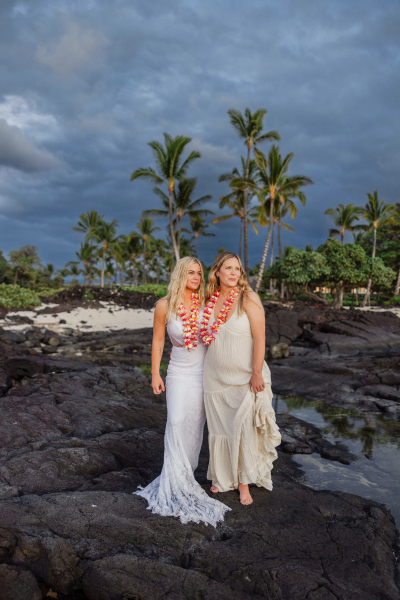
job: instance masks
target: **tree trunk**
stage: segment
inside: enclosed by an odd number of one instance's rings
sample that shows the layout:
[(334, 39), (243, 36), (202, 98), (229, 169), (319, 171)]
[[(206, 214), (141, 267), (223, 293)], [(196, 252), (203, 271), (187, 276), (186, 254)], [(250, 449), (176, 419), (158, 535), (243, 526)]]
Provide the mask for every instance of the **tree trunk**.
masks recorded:
[(101, 269), (101, 288), (104, 288), (104, 280), (105, 262), (105, 257), (106, 249), (103, 245), (103, 251)]
[(394, 296), (395, 296), (399, 295), (400, 283), (400, 268), (399, 271), (397, 278), (394, 292)]
[(135, 259), (132, 259), (132, 263), (133, 273), (134, 283), (135, 287), (138, 287), (138, 273), (137, 271)]
[(180, 257), (180, 247), (181, 229), (181, 218), (182, 217), (178, 216), (178, 231), (177, 242), (178, 254)]
[[(363, 303), (362, 301), (362, 306), (365, 307), (368, 301), (370, 306), (370, 294), (372, 282), (372, 277), (370, 277), (368, 281), (367, 288), (367, 290), (364, 296)], [(376, 258), (375, 257), (376, 249), (376, 241), (377, 229), (375, 226), (374, 229), (373, 244), (372, 259)]]
[(156, 282), (157, 286), (159, 284), (160, 276), (160, 257), (158, 253), (156, 258), (157, 260), (156, 278)]
[[(282, 259), (282, 255), (281, 236), (281, 228), (282, 212), (283, 204), (280, 200), (279, 218), (278, 223), (278, 242), (279, 258)], [(280, 295), (281, 302), (284, 298), (284, 281), (281, 282)]]
[(17, 267), (14, 278), (14, 282), (13, 285), (16, 285), (17, 284), (18, 274), (18, 269)]
[(195, 234), (195, 256), (198, 257), (198, 234)]
[[(274, 253), (274, 237), (275, 227), (276, 223), (274, 222), (272, 227), (271, 242), (270, 267), (271, 266), (273, 265)], [(274, 290), (274, 283), (272, 279), (270, 279), (270, 294), (272, 297)]]
[(343, 298), (344, 286), (340, 285), (339, 285), (337, 289), (337, 292), (336, 297), (332, 305), (332, 308), (337, 309), (342, 307), (343, 305)]
[(271, 198), (271, 203), (270, 218), (267, 236), (264, 248), (257, 280), (255, 290), (256, 293), (258, 293), (261, 284), (262, 278), (264, 272), (265, 262), (267, 257), (268, 251), (271, 235), (272, 225), (273, 203)]
[(173, 188), (170, 183), (169, 190), (169, 210), (170, 230), (172, 243), (173, 251), (174, 252), (176, 261), (178, 261), (180, 257), (179, 255), (179, 251), (177, 247), (174, 229), (173, 220), (173, 207), (172, 202)]
[(242, 236), (243, 220), (244, 219), (240, 218), (240, 229), (239, 246), (239, 257), (241, 261), (242, 259)]
[[(302, 290), (305, 294), (314, 300), (318, 301), (316, 302), (321, 302), (326, 305), (329, 305), (329, 302), (325, 299), (324, 298), (317, 295), (316, 293), (308, 291), (309, 290), (306, 289)], [(290, 294), (289, 297), (290, 299)]]
[(146, 284), (147, 282), (146, 263), (146, 243), (147, 242), (143, 241), (143, 251), (144, 249), (143, 256), (143, 284)]
[[(248, 186), (246, 186), (244, 190), (243, 197), (243, 212), (244, 216), (243, 220), (244, 230), (244, 262), (245, 262), (244, 266), (247, 276), (249, 276), (248, 246), (248, 229), (247, 225), (248, 225), (247, 211), (248, 191)], [(248, 152), (246, 164), (246, 169), (245, 176), (246, 180), (248, 179), (251, 147), (248, 142)]]

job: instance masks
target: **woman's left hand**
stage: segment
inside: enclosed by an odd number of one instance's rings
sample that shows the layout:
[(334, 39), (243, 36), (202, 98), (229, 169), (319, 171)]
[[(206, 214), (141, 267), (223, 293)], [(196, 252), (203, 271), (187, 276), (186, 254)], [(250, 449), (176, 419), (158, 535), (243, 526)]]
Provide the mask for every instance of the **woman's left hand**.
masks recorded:
[(261, 374), (257, 374), (253, 373), (249, 383), (250, 385), (251, 390), (255, 393), (262, 392), (265, 388), (265, 386), (263, 378)]

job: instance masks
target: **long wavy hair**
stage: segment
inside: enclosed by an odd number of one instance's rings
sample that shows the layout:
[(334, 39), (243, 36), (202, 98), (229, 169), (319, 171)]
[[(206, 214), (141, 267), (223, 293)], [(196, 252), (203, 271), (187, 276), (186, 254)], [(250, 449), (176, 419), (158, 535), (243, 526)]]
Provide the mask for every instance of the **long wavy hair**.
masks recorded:
[(216, 274), (220, 269), (225, 261), (231, 258), (235, 258), (238, 260), (240, 268), (240, 275), (237, 284), (238, 289), (239, 287), (238, 308), (239, 316), (243, 311), (243, 299), (244, 295), (252, 290), (247, 280), (247, 276), (239, 256), (233, 252), (225, 251), (216, 258), (210, 270), (208, 278), (208, 283), (206, 293), (206, 303), (210, 299), (213, 293), (217, 290), (220, 285), (219, 278)]
[(195, 263), (199, 265), (201, 273), (201, 280), (199, 286), (195, 291), (199, 296), (199, 306), (203, 308), (204, 302), (204, 294), (205, 280), (202, 266), (198, 258), (191, 256), (182, 258), (177, 262), (171, 276), (170, 282), (169, 282), (167, 294), (164, 299), (167, 303), (168, 307), (166, 317), (166, 323), (170, 322), (176, 315), (178, 309), (184, 298), (189, 269), (191, 264)]

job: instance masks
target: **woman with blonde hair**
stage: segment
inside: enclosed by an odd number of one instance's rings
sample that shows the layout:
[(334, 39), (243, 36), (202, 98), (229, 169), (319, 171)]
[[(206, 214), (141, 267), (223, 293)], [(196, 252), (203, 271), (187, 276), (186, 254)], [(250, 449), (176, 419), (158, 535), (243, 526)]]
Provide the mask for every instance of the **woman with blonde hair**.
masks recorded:
[(178, 516), (183, 524), (192, 521), (197, 523), (201, 521), (214, 526), (224, 518), (224, 514), (229, 508), (217, 500), (210, 498), (194, 478), (194, 471), (198, 464), (198, 459), (202, 443), (205, 418), (203, 391), (203, 371), (206, 349), (199, 339), (200, 320), (203, 314), (204, 300), (204, 277), (201, 264), (197, 258), (185, 257), (178, 261), (171, 276), (167, 296), (159, 301), (156, 306), (154, 316), (152, 355), (152, 386), (155, 394), (160, 394), (165, 388), (159, 370), (164, 347), (166, 329), (173, 346), (166, 379), (167, 421), (164, 440), (164, 462), (161, 475), (145, 488), (135, 492), (148, 501), (148, 509), (163, 516)]
[(273, 462), (277, 457), (276, 447), (281, 440), (273, 409), (270, 371), (265, 361), (265, 319), (264, 310), (258, 295), (251, 290), (240, 259), (235, 253), (224, 252), (217, 257), (211, 268), (207, 290), (206, 304), (200, 332), (203, 343), (208, 346), (204, 368), (204, 396), (209, 436), (210, 459), (207, 477), (212, 480), (211, 492), (217, 493), (239, 488), (241, 504), (247, 505), (253, 502), (249, 489), (249, 483), (272, 490), (271, 471)]

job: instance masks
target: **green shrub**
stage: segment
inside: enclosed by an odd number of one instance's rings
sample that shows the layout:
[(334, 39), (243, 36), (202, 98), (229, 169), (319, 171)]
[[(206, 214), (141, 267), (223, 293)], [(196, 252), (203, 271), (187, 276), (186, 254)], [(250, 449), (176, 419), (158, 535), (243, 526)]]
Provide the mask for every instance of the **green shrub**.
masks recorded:
[(41, 304), (38, 294), (29, 289), (24, 288), (17, 285), (0, 284), (0, 305), (9, 308), (29, 308), (35, 306), (40, 306)]
[(301, 294), (297, 294), (296, 299), (302, 301), (310, 301), (310, 296), (307, 295), (307, 294), (299, 293)]
[(393, 297), (389, 300), (384, 302), (385, 305), (400, 305), (400, 295)]
[(134, 291), (137, 291), (143, 293), (151, 293), (158, 297), (162, 297), (166, 296), (167, 292), (167, 285), (161, 284), (143, 284), (145, 285), (140, 285), (136, 287), (135, 286), (131, 287), (124, 286), (123, 289)]
[(94, 296), (93, 295), (89, 290), (85, 290), (83, 297), (83, 300), (86, 301), (92, 301), (94, 300)]

